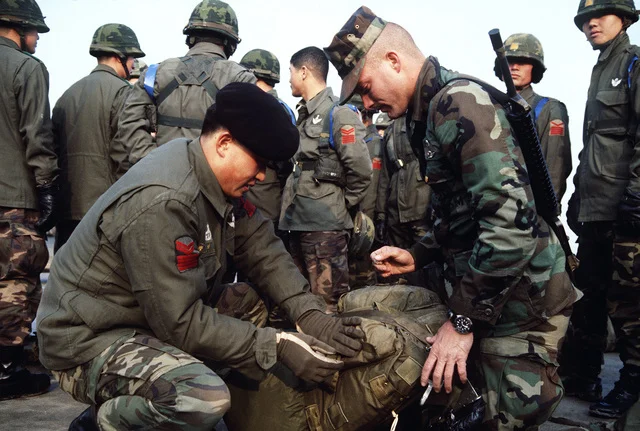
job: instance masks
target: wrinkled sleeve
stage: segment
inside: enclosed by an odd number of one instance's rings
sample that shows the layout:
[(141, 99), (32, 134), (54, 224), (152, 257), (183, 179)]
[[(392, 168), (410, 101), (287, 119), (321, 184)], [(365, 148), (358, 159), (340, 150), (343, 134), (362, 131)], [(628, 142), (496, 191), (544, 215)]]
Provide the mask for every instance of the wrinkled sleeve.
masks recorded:
[(127, 97), (133, 86), (128, 85), (122, 87), (117, 93), (114, 99), (110, 112), (110, 137), (111, 141), (110, 146), (110, 156), (115, 172), (114, 172), (117, 179), (124, 174), (128, 168), (128, 151), (121, 142), (114, 139), (117, 133), (119, 120)]
[(207, 291), (204, 267), (200, 261), (197, 267), (182, 272), (178, 270), (176, 255), (176, 240), (183, 238), (197, 239), (197, 225), (195, 212), (177, 200), (167, 199), (155, 203), (134, 220), (124, 231), (121, 238), (121, 250), (134, 295), (156, 337), (199, 358), (222, 362), (254, 379), (263, 379), (266, 370), (275, 364), (276, 356), (275, 329), (258, 329), (251, 323), (219, 314), (212, 308), (204, 304), (201, 298)]
[[(496, 322), (504, 305), (518, 283), (534, 253), (537, 243), (534, 239), (535, 207), (525, 166), (521, 165), (514, 137), (504, 111), (494, 105), (488, 94), (476, 84), (460, 83), (449, 88), (437, 102), (437, 107), (430, 110), (429, 120), (447, 158), (459, 173), (472, 205), (473, 218), (477, 221), (477, 237), (468, 260), (468, 268), (450, 298), (449, 307), (457, 313), (492, 324)], [(494, 312), (485, 314), (488, 306)]]
[(280, 239), (275, 235), (273, 223), (257, 212), (249, 201), (244, 201), (249, 211), (243, 209), (236, 219), (235, 237), (236, 249), (234, 255), (234, 260), (240, 270), (246, 274), (250, 280), (254, 280), (259, 290), (265, 293), (285, 310), (293, 323), (306, 312), (313, 309), (324, 311), (325, 307), (324, 300), (319, 296), (311, 294), (308, 282), (299, 271)]
[(55, 151), (48, 95), (49, 89), (49, 76), (46, 67), (41, 63), (34, 61), (26, 61), (18, 75), (23, 79), (16, 80), (16, 97), (18, 112), (20, 112), (19, 121), (19, 130), (25, 146), (26, 162), (33, 172), (37, 186), (46, 183), (54, 179), (59, 172), (57, 156)]
[(550, 177), (559, 202), (559, 204), (566, 190), (567, 179), (570, 174), (572, 169), (571, 150), (571, 145), (569, 133), (569, 120), (567, 110), (564, 104), (558, 101), (550, 100), (548, 104), (549, 114), (545, 118), (544, 124), (538, 124), (538, 133), (542, 149), (547, 165)]
[(371, 182), (372, 172), (372, 165), (364, 138), (366, 134), (365, 128), (355, 112), (347, 107), (339, 107), (334, 110), (334, 122), (332, 130), (336, 152), (345, 171), (346, 182), (345, 193), (346, 206), (351, 209), (364, 199), (366, 191)]

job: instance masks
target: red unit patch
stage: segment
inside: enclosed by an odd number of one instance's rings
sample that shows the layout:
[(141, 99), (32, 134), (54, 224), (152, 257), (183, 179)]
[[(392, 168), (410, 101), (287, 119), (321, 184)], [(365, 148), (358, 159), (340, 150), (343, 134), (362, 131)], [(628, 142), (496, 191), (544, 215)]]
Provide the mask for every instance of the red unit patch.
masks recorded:
[(561, 120), (552, 120), (550, 123), (550, 130), (549, 135), (552, 136), (564, 136), (565, 134), (565, 125), (563, 121)]
[(374, 170), (380, 170), (382, 167), (382, 161), (380, 158), (376, 157), (372, 159), (372, 166)]
[(177, 239), (175, 242), (176, 264), (179, 271), (184, 272), (190, 269), (197, 268), (198, 264), (199, 251), (196, 248), (196, 244), (192, 238), (186, 236)]
[(242, 208), (244, 209), (250, 219), (252, 217), (256, 210), (256, 206), (247, 199), (246, 198), (242, 198)]
[(342, 145), (343, 144), (354, 144), (356, 140), (355, 133), (355, 128), (351, 126), (345, 126), (341, 128)]

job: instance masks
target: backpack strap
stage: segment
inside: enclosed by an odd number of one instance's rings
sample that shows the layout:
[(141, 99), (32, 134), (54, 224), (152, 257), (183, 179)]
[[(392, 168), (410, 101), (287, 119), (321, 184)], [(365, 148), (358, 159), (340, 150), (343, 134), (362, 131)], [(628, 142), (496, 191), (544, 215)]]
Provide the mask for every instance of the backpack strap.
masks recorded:
[(149, 66), (145, 74), (144, 84), (144, 88), (151, 100), (155, 103), (154, 91), (154, 87), (156, 78), (157, 71), (159, 64), (153, 64)]
[[(332, 132), (333, 130), (334, 116), (333, 116), (335, 109), (339, 104), (339, 102), (335, 102), (329, 110), (329, 122), (326, 122), (323, 118), (323, 129), (320, 136), (319, 146), (318, 147), (321, 154), (328, 152), (329, 148), (335, 151), (335, 143)], [(356, 113), (359, 113), (358, 109), (353, 105), (347, 104), (344, 105)]]
[(631, 74), (634, 66), (638, 59), (638, 55), (634, 55), (631, 60), (630, 62), (627, 70), (628, 74), (627, 80), (628, 82), (628, 88), (630, 89), (632, 84), (631, 81)]
[(549, 98), (547, 97), (542, 97), (538, 102), (535, 107), (533, 111), (533, 115), (534, 123), (538, 118), (541, 112), (545, 105), (549, 102)]
[(292, 123), (295, 127), (296, 124), (296, 119), (293, 110), (283, 101), (279, 99), (277, 99), (278, 101), (284, 109), (289, 115)]

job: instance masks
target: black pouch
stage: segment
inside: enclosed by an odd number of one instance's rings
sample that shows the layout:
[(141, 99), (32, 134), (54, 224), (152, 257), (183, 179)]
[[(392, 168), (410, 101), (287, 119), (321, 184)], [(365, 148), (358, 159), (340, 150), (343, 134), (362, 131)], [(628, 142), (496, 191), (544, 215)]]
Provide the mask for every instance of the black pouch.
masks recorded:
[(339, 186), (344, 187), (346, 184), (343, 168), (339, 161), (331, 159), (327, 157), (320, 157), (317, 162), (314, 170), (313, 177), (316, 182), (329, 182), (337, 184)]

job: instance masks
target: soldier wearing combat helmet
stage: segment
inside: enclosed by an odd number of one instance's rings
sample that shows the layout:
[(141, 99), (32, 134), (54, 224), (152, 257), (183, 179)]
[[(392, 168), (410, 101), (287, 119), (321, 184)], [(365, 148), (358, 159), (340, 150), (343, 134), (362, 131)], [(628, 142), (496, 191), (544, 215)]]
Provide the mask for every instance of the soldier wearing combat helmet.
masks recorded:
[(112, 144), (117, 128), (117, 122), (130, 87), (127, 81), (135, 60), (145, 55), (141, 49), (136, 36), (132, 29), (122, 24), (110, 23), (96, 29), (89, 48), (89, 54), (97, 58), (97, 65), (90, 74), (72, 85), (58, 100), (54, 108), (52, 116), (55, 143), (59, 152), (61, 172), (61, 213), (56, 232), (55, 252), (65, 243), (82, 218), (99, 197), (115, 182), (118, 176), (118, 167), (123, 164), (127, 156), (123, 148)]
[(573, 332), (564, 345), (561, 360), (563, 378), (568, 392), (588, 401), (599, 401), (602, 388), (599, 376), (607, 334), (607, 310), (618, 335), (618, 346), (623, 367), (613, 390), (600, 401), (590, 406), (590, 415), (608, 418), (620, 416), (638, 399), (640, 388), (640, 327), (637, 322), (640, 311), (640, 284), (637, 277), (640, 257), (640, 67), (637, 60), (640, 55), (640, 48), (630, 43), (626, 29), (639, 19), (633, 0), (581, 0), (574, 21), (594, 50), (601, 52), (592, 72), (584, 119), (582, 148), (577, 172), (574, 178), (575, 191), (570, 200), (567, 215), (569, 225), (579, 237), (578, 259), (582, 262), (576, 273), (576, 285), (584, 292), (584, 298), (576, 304), (572, 316)]
[[(531, 106), (542, 150), (557, 197), (559, 203), (566, 190), (566, 181), (572, 169), (571, 152), (571, 147), (568, 124), (569, 119), (565, 105), (558, 100), (541, 96), (535, 93), (531, 84), (538, 84), (546, 71), (543, 47), (539, 40), (532, 34), (518, 33), (508, 37), (505, 42), (505, 51), (509, 64), (512, 78), (518, 92), (527, 102)], [(501, 71), (496, 59), (494, 70), (497, 77), (502, 79)]]
[(130, 84), (134, 84), (138, 81), (141, 74), (143, 72), (148, 68), (148, 66), (145, 62), (141, 60), (136, 58), (134, 61), (133, 66), (130, 73), (130, 77), (128, 80)]
[(204, 0), (196, 5), (183, 31), (189, 50), (184, 57), (168, 59), (160, 63), (149, 66), (132, 89), (119, 120), (117, 135), (114, 139), (115, 144), (128, 150), (128, 159), (125, 167), (134, 164), (154, 148), (178, 137), (194, 138), (198, 135), (206, 110), (212, 103), (218, 90), (232, 82), (256, 82), (255, 76), (244, 68), (228, 59), (235, 51), (240, 40), (238, 22), (233, 8), (221, 0)]
[(39, 6), (34, 0), (0, 0), (0, 113), (0, 227), (0, 400), (45, 392), (51, 383), (47, 374), (33, 374), (24, 368), (24, 342), (31, 332), (31, 327), (41, 295), (40, 273), (49, 259), (44, 234), (55, 225), (58, 184), (58, 164), (53, 143), (48, 95), (49, 85), (48, 71), (42, 62), (34, 57), (39, 34), (49, 31)]

